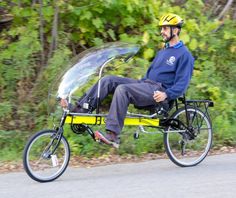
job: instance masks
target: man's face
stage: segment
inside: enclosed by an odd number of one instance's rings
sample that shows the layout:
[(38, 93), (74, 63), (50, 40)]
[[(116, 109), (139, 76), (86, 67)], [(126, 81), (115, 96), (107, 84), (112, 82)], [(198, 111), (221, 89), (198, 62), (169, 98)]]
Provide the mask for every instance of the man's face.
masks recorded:
[[(169, 40), (169, 39), (171, 36), (171, 27), (169, 26), (162, 26), (161, 29), (161, 35), (164, 41), (164, 42)], [(176, 27), (172, 27), (172, 35), (177, 36), (179, 31), (180, 30)]]
[(166, 41), (170, 38), (171, 34), (170, 36), (171, 33), (170, 26), (162, 26), (161, 29), (161, 35), (164, 41)]

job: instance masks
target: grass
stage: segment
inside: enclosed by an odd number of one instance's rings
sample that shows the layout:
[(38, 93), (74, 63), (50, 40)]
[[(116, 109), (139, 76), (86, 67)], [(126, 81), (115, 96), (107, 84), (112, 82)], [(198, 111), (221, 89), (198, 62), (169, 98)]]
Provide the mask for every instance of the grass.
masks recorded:
[[(97, 157), (107, 154), (111, 152), (118, 155), (125, 155), (130, 154), (140, 156), (147, 153), (164, 153), (163, 134), (147, 134), (141, 133), (139, 139), (134, 139), (133, 136), (134, 133), (137, 129), (137, 127), (124, 127), (121, 136), (121, 147), (117, 150), (111, 149), (109, 146), (101, 145), (96, 142), (87, 134), (77, 135), (72, 132), (69, 126), (66, 126), (64, 130), (64, 135), (67, 139), (70, 145), (71, 151), (72, 156)], [(18, 161), (22, 160), (23, 151), (28, 139), (33, 133), (30, 134), (25, 132), (15, 131), (0, 131), (0, 144), (1, 148), (0, 153), (0, 161)], [(213, 147), (219, 149), (224, 146), (236, 146), (235, 136), (231, 136), (231, 133), (227, 133), (222, 136), (221, 134), (214, 131)], [(91, 128), (94, 130), (100, 130), (104, 131), (104, 126), (95, 126)], [(153, 132), (157, 129), (150, 128), (146, 128), (144, 129)]]

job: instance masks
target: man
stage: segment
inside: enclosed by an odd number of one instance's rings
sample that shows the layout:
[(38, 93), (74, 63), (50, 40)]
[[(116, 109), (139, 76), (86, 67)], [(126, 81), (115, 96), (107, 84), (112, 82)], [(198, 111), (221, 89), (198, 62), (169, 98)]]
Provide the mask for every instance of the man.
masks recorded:
[[(157, 53), (144, 78), (137, 80), (129, 78), (125, 78), (114, 76), (109, 76), (102, 78), (100, 82), (101, 86), (100, 98), (101, 102), (109, 93), (114, 93), (112, 101), (106, 121), (106, 127), (107, 133), (105, 134), (99, 131), (95, 131), (95, 138), (100, 141), (118, 148), (120, 143), (119, 136), (124, 124), (124, 120), (130, 103), (139, 106), (145, 106), (154, 105), (165, 100), (169, 101), (177, 98), (185, 92), (189, 84), (193, 70), (194, 60), (191, 54), (181, 41), (179, 39), (179, 35), (184, 21), (178, 15), (172, 14), (167, 14), (160, 18), (159, 26), (161, 29), (161, 35), (165, 43), (165, 48), (161, 50)], [(97, 101), (98, 82), (78, 101), (76, 106), (73, 111), (83, 113), (88, 112), (88, 109), (93, 110), (95, 109)], [(66, 100), (61, 100), (61, 106), (64, 107), (68, 105)]]

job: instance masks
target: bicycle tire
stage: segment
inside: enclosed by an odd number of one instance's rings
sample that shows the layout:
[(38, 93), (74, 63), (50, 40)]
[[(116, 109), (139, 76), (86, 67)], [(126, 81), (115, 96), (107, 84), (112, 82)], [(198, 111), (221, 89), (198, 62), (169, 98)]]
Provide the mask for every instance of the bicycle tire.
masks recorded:
[(47, 152), (51, 152), (54, 148), (55, 144), (52, 142), (58, 140), (55, 138), (56, 132), (55, 130), (44, 130), (38, 132), (31, 137), (27, 143), (24, 149), (23, 156), (23, 165), (25, 170), (29, 177), (36, 181), (41, 182), (48, 182), (52, 181), (56, 179), (62, 175), (66, 169), (69, 163), (70, 157), (70, 148), (68, 142), (64, 136), (62, 136), (58, 146), (53, 154), (46, 157)]
[[(170, 160), (177, 165), (181, 167), (188, 167), (195, 166), (203, 161), (207, 155), (211, 147), (212, 143), (213, 134), (212, 130), (212, 126), (210, 118), (198, 108), (187, 106), (187, 114), (190, 118), (189, 120), (193, 129), (193, 132), (195, 137), (191, 139), (191, 136), (186, 132), (180, 132), (180, 129), (173, 129), (169, 126), (164, 134), (164, 144), (166, 152)], [(178, 119), (187, 126), (186, 119), (186, 112), (183, 106), (170, 117), (174, 119)]]

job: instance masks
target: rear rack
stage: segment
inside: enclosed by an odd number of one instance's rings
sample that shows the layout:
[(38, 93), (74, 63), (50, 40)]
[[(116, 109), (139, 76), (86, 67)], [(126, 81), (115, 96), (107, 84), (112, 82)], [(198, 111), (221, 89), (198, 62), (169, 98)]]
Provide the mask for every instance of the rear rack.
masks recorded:
[(195, 109), (201, 109), (204, 115), (205, 116), (209, 118), (210, 118), (208, 110), (209, 107), (214, 107), (214, 102), (210, 100), (188, 100), (185, 98), (185, 94), (184, 96), (177, 99), (180, 101), (184, 104), (185, 104), (185, 108), (186, 106), (190, 106), (194, 108)]
[(210, 100), (186, 100), (187, 104), (195, 104), (198, 106), (196, 107), (200, 107), (203, 103), (207, 108), (210, 107), (214, 107), (214, 102)]

